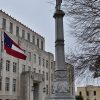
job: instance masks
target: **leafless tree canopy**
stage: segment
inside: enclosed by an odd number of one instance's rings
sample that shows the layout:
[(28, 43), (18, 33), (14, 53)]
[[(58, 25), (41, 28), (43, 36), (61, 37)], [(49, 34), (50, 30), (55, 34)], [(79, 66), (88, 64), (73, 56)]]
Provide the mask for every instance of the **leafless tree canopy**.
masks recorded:
[(80, 54), (74, 55), (74, 54), (70, 57), (73, 64), (74, 63), (76, 67), (76, 69), (80, 70), (84, 70), (83, 71), (88, 67), (93, 71), (97, 72), (98, 68), (99, 66), (100, 68), (100, 0), (64, 0), (64, 8), (66, 15), (66, 16), (70, 16), (72, 19), (71, 27), (73, 28), (72, 34), (75, 36), (76, 36), (77, 39), (82, 46), (81, 45), (81, 50)]

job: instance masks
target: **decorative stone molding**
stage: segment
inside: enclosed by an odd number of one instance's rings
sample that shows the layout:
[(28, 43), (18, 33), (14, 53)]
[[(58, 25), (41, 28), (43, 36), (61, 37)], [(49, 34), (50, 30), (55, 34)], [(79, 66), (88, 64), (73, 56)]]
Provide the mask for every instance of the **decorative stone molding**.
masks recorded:
[(61, 78), (65, 79), (66, 77), (67, 79), (67, 71), (65, 70), (58, 70), (56, 71), (55, 72), (54, 79)]
[(39, 82), (44, 81), (44, 76), (42, 74), (31, 72), (31, 76), (32, 80), (39, 81)]
[(54, 94), (59, 93), (67, 93), (65, 94), (69, 93), (69, 89), (67, 81), (62, 81), (64, 82), (61, 81), (57, 82), (59, 81), (55, 82), (54, 83), (53, 92)]

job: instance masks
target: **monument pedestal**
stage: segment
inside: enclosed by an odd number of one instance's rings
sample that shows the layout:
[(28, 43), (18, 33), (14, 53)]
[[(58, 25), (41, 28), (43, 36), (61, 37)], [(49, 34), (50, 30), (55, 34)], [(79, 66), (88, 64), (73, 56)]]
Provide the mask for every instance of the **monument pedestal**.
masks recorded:
[(68, 83), (66, 82), (68, 82), (67, 75), (67, 70), (66, 69), (64, 70), (56, 70), (54, 76), (53, 90), (53, 93), (49, 99), (50, 100), (75, 100), (75, 96), (71, 94)]

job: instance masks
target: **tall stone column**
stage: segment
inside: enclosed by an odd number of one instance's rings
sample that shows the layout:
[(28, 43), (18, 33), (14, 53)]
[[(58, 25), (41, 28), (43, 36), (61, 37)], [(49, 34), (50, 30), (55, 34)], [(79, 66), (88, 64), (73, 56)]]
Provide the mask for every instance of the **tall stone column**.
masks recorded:
[(56, 62), (55, 67), (54, 80), (53, 91), (53, 95), (51, 97), (52, 100), (74, 100), (74, 96), (73, 98), (70, 94), (68, 83), (67, 76), (67, 71), (65, 65), (65, 61), (64, 46), (64, 39), (63, 24), (63, 18), (65, 14), (60, 8), (62, 0), (56, 0), (56, 10), (53, 17), (55, 18), (55, 64)]

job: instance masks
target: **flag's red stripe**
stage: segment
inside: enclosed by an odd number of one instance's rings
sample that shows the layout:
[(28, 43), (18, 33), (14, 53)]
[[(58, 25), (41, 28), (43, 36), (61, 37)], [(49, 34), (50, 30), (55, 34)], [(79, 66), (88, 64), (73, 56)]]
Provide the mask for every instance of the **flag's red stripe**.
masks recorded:
[(23, 54), (12, 49), (7, 47), (5, 44), (4, 47), (7, 53), (12, 56), (15, 57), (25, 60), (26, 60), (26, 55)]

